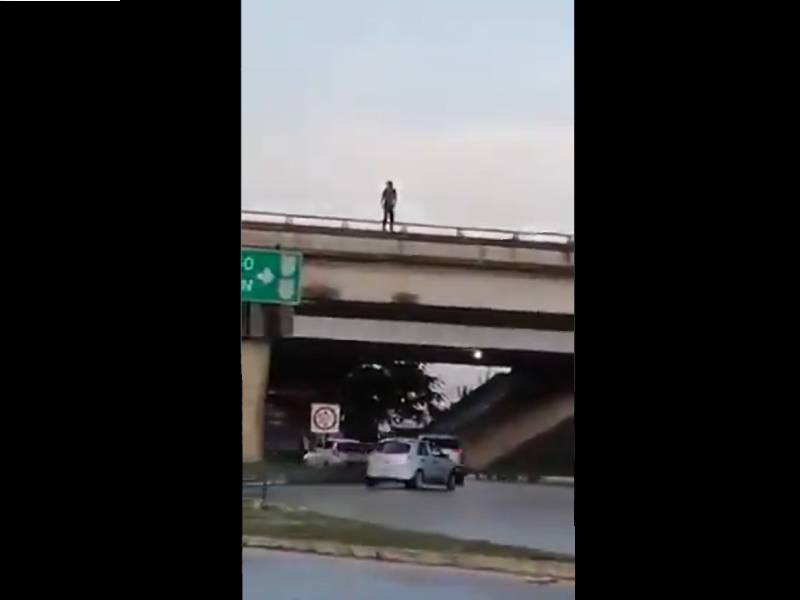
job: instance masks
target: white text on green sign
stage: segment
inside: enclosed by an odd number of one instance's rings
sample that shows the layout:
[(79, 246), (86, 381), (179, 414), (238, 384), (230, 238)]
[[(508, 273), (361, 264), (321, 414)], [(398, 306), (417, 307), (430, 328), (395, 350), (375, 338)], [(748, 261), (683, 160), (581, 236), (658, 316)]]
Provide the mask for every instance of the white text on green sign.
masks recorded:
[(296, 304), (300, 302), (301, 296), (301, 288), (300, 283), (302, 268), (302, 256), (300, 252), (283, 250), (242, 249), (241, 254), (241, 301), (246, 302), (280, 304)]

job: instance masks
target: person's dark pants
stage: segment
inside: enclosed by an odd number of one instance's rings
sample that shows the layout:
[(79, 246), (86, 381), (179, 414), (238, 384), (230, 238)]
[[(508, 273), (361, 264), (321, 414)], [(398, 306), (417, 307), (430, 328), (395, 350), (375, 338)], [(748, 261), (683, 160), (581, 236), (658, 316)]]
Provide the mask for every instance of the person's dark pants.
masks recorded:
[(390, 225), (390, 231), (393, 232), (394, 230), (394, 208), (385, 208), (383, 216), (383, 230), (386, 231), (387, 221), (388, 221)]

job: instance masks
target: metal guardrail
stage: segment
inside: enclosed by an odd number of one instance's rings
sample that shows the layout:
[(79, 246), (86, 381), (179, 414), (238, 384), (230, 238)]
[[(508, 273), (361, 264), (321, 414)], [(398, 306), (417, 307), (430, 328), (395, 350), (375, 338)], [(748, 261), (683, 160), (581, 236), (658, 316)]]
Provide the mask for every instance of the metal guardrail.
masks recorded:
[(248, 478), (242, 480), (242, 496), (244, 500), (246, 498), (251, 499), (260, 498), (261, 503), (266, 502), (267, 498), (267, 492), (269, 485), (269, 481), (264, 477), (261, 481)]
[[(538, 232), (459, 226), (447, 226), (395, 221), (395, 232), (403, 233), (431, 234), (478, 240), (492, 240), (559, 243), (567, 246), (574, 245), (574, 234), (545, 231)], [(340, 230), (369, 231), (382, 231), (382, 221), (378, 220), (285, 213), (251, 210), (241, 210), (242, 221), (304, 226), (325, 227)]]

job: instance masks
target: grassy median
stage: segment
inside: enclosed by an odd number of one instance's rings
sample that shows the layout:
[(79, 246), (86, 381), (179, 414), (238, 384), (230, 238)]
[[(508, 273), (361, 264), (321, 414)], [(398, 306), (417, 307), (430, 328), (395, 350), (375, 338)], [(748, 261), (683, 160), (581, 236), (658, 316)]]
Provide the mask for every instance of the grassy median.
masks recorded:
[(545, 561), (574, 562), (574, 557), (566, 555), (521, 547), (500, 545), (478, 540), (462, 540), (442, 535), (399, 530), (354, 520), (327, 516), (312, 512), (278, 505), (270, 505), (266, 508), (256, 508), (250, 503), (243, 503), (243, 535), (266, 536), (277, 538), (300, 540), (319, 540), (366, 546), (468, 554)]

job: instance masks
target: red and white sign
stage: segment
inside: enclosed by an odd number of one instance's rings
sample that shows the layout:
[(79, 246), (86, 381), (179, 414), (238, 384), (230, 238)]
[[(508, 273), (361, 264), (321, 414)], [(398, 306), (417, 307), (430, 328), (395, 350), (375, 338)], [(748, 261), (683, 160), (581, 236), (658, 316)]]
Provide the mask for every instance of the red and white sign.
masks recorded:
[(340, 421), (340, 404), (323, 404), (313, 403), (311, 406), (311, 431), (314, 433), (328, 434), (339, 433)]

